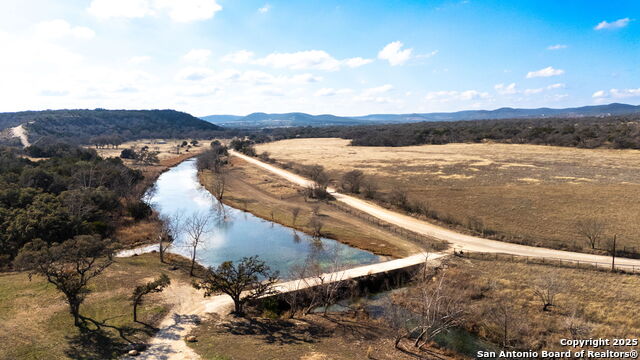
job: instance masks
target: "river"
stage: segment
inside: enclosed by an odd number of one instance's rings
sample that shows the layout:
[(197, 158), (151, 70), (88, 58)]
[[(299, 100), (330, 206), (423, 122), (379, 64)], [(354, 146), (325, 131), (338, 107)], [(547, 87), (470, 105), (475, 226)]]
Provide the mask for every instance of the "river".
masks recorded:
[[(172, 216), (178, 212), (183, 220), (195, 213), (206, 213), (210, 215), (211, 225), (197, 253), (197, 259), (200, 264), (214, 267), (225, 261), (237, 261), (243, 257), (257, 255), (269, 265), (271, 269), (280, 271), (282, 277), (287, 278), (292, 266), (301, 264), (312, 254), (322, 261), (338, 258), (341, 265), (349, 267), (379, 262), (381, 258), (369, 252), (354, 248), (334, 240), (325, 238), (315, 239), (305, 234), (287, 227), (257, 217), (249, 213), (219, 203), (197, 180), (196, 159), (188, 159), (159, 176), (154, 186), (144, 199), (163, 216)], [(169, 251), (189, 257), (188, 237), (183, 232), (174, 242)], [(155, 247), (147, 247), (149, 251)]]

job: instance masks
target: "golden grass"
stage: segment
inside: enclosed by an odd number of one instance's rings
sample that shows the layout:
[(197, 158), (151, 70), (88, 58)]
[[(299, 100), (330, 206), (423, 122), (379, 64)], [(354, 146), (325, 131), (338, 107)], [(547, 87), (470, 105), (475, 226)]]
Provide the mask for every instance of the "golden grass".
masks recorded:
[[(144, 146), (148, 146), (150, 151), (159, 151), (158, 158), (161, 160), (169, 159), (176, 156), (176, 147), (181, 144), (184, 140), (142, 139), (141, 140), (129, 141), (122, 144), (117, 149), (105, 148), (96, 149), (94, 147), (88, 146), (95, 149), (100, 156), (105, 157), (119, 157), (122, 150), (128, 148), (135, 147), (139, 149)], [(189, 148), (186, 147), (180, 148), (180, 154), (188, 154), (194, 152), (198, 153), (209, 147), (210, 140), (205, 140), (195, 139), (199, 141), (198, 146)], [(183, 139), (190, 143), (191, 139)]]
[[(565, 350), (559, 343), (560, 338), (572, 338), (568, 328), (568, 319), (574, 315), (585, 325), (585, 332), (578, 338), (636, 338), (640, 332), (640, 318), (634, 315), (640, 299), (640, 276), (616, 274), (599, 271), (575, 269), (497, 260), (472, 260), (456, 258), (449, 262), (450, 267), (444, 272), (448, 282), (461, 283), (460, 287), (472, 287), (473, 299), (467, 298), (469, 312), (467, 325), (485, 336), (490, 336), (489, 309), (501, 301), (508, 301), (515, 305), (512, 324), (513, 334), (526, 349)], [(561, 290), (551, 311), (542, 311), (541, 301), (534, 295), (534, 287), (550, 278), (557, 278), (561, 285)]]
[[(5, 345), (0, 346), (0, 359), (27, 359), (116, 358), (128, 343), (121, 339), (114, 329), (105, 328), (105, 336), (92, 338), (97, 343), (89, 344), (86, 339), (74, 326), (72, 317), (61, 293), (41, 277), (34, 276), (30, 282), (27, 273), (0, 273), (0, 342)], [(145, 254), (129, 258), (117, 258), (116, 262), (90, 284), (92, 292), (81, 307), (81, 314), (113, 326), (131, 329), (130, 340), (143, 343), (152, 333), (150, 328), (132, 321), (131, 308), (129, 297), (135, 287), (162, 273), (169, 275), (171, 280), (188, 283), (189, 279), (183, 265), (183, 260), (173, 256), (168, 257), (178, 263), (179, 270), (169, 271), (170, 265), (160, 263), (157, 254)], [(152, 294), (138, 311), (140, 320), (151, 325), (157, 325), (171, 307), (160, 294)]]
[[(204, 359), (221, 360), (225, 359), (244, 360), (264, 359), (339, 360), (373, 359), (386, 360), (407, 360), (415, 358), (394, 349), (393, 341), (390, 337), (388, 329), (378, 321), (353, 317), (349, 315), (332, 314), (327, 318), (317, 315), (310, 315), (297, 319), (283, 320), (279, 319), (273, 320), (264, 318), (242, 319), (224, 319), (214, 318), (206, 320), (191, 333), (198, 337), (198, 342), (188, 344)], [(444, 354), (440, 353), (440, 359), (454, 359)]]
[(526, 145), (496, 144), (457, 144), (398, 147), (358, 147), (348, 146), (349, 141), (340, 139), (294, 139), (262, 144), (257, 147), (258, 152), (268, 151), (278, 161), (323, 165), (336, 181), (346, 170), (359, 169), (379, 183), (382, 193), (395, 188), (408, 189), (410, 199), (423, 201), (440, 214), (447, 214), (464, 225), (471, 216), (481, 219), (489, 229), (495, 230), (502, 239), (549, 247), (586, 250), (587, 242), (576, 233), (575, 226), (577, 219), (596, 216), (604, 219), (608, 225), (607, 237), (617, 233), (623, 247), (634, 247), (640, 252), (640, 222), (636, 220), (640, 214), (640, 181), (636, 173), (640, 165), (640, 150), (585, 149)]

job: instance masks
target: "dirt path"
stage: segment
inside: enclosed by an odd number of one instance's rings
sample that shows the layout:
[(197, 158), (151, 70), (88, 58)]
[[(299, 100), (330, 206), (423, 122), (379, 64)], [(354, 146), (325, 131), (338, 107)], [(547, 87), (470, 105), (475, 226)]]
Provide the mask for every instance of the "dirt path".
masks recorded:
[[(190, 332), (207, 314), (216, 313), (223, 316), (229, 313), (233, 305), (229, 295), (220, 295), (204, 298), (202, 292), (194, 289), (190, 284), (180, 283), (173, 283), (162, 292), (167, 302), (175, 304), (172, 312), (159, 325), (160, 329), (150, 342), (148, 348), (136, 357), (127, 356), (123, 359), (132, 360), (138, 359), (189, 360), (200, 359), (199, 355), (192, 350), (185, 342), (185, 338)], [(279, 294), (303, 289), (319, 285), (372, 275), (410, 267), (423, 263), (433, 261), (445, 256), (447, 254), (425, 253), (420, 253), (408, 257), (375, 264), (366, 265), (331, 273), (323, 274), (319, 277), (293, 280), (277, 284), (274, 288)]]
[(20, 138), (23, 147), (27, 147), (30, 146), (26, 130), (24, 129), (24, 125), (20, 125), (11, 129), (12, 131), (13, 136), (16, 137)]
[[(463, 234), (405, 215), (384, 208), (373, 203), (340, 193), (330, 188), (329, 191), (337, 200), (380, 219), (393, 224), (421, 234), (449, 242), (457, 250), (464, 250), (480, 252), (514, 254), (512, 255), (552, 258), (575, 261), (597, 263), (602, 266), (610, 266), (611, 257), (605, 256), (549, 249), (516, 244), (487, 239)], [(309, 186), (312, 182), (300, 176), (235, 151), (229, 151), (232, 155), (242, 158), (248, 162), (267, 170), (301, 186)], [(640, 259), (617, 258), (615, 264), (621, 268), (627, 268), (631, 267), (640, 268)]]
[(230, 298), (222, 295), (204, 298), (202, 293), (194, 289), (190, 284), (180, 283), (173, 283), (162, 292), (166, 300), (175, 305), (170, 314), (159, 325), (159, 330), (150, 342), (148, 348), (137, 357), (125, 356), (126, 360), (143, 359), (154, 360), (158, 359), (169, 360), (189, 360), (200, 359), (199, 355), (188, 346), (184, 339), (197, 324), (209, 313), (217, 313), (221, 315), (229, 311), (233, 304)]

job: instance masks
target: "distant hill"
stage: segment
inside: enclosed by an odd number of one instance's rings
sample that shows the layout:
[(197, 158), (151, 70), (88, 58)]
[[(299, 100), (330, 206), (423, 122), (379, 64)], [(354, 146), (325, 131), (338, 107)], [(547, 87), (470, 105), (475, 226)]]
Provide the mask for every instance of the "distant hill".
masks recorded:
[(512, 108), (507, 107), (494, 110), (470, 110), (454, 112), (421, 113), (403, 114), (373, 114), (364, 116), (344, 117), (329, 115), (313, 115), (302, 113), (268, 114), (264, 113), (254, 113), (246, 116), (226, 115), (216, 115), (201, 117), (203, 119), (222, 126), (240, 128), (266, 128), (310, 126), (359, 125), (405, 123), (431, 121), (452, 121), (498, 119), (526, 119), (552, 117), (565, 117), (610, 116), (640, 113), (640, 106), (616, 103), (612, 104), (559, 109), (545, 108), (530, 109)]
[(33, 144), (42, 138), (52, 138), (80, 143), (89, 143), (91, 137), (116, 135), (125, 140), (144, 138), (192, 138), (206, 136), (211, 136), (216, 132), (223, 129), (219, 126), (192, 116), (186, 113), (170, 110), (59, 110), (33, 111), (10, 113), (0, 113), (0, 130), (22, 124), (28, 133), (29, 139)]
[(526, 109), (505, 107), (494, 110), (469, 110), (456, 112), (452, 112), (403, 114), (375, 114), (355, 117), (356, 119), (380, 122), (410, 122), (433, 121), (451, 121), (472, 120), (499, 119), (561, 117), (611, 116), (640, 113), (640, 106), (616, 103), (612, 104), (559, 109), (547, 108)]
[(221, 126), (237, 128), (274, 128), (287, 127), (310, 126), (328, 126), (349, 125), (372, 124), (377, 123), (374, 121), (338, 116), (326, 114), (322, 115), (312, 115), (300, 112), (276, 114), (270, 114), (259, 112), (250, 114), (246, 116), (224, 115), (214, 115), (201, 117), (202, 119)]

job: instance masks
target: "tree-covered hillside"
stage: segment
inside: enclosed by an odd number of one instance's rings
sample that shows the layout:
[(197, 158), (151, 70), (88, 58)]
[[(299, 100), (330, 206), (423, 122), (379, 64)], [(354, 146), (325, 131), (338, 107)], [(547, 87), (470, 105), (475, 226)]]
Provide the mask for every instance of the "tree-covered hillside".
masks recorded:
[(209, 137), (214, 135), (223, 128), (194, 117), (186, 113), (170, 110), (97, 110), (58, 110), (34, 111), (11, 113), (0, 113), (0, 126), (5, 128), (24, 124), (29, 135), (29, 139), (33, 143), (44, 137), (52, 137), (58, 140), (64, 140), (76, 143), (89, 143), (91, 138), (98, 136), (107, 136), (116, 135), (125, 140), (130, 140), (142, 138), (182, 138)]

